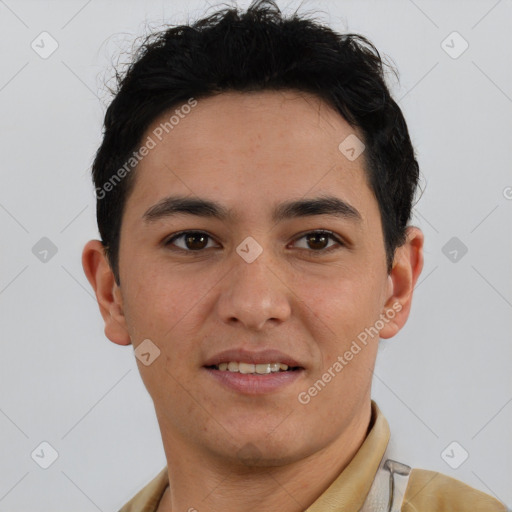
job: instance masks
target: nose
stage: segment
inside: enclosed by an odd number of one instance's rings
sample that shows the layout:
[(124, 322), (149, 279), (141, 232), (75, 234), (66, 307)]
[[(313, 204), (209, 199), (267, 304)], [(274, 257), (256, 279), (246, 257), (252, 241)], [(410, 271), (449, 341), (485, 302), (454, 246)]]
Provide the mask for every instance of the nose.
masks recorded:
[(236, 254), (233, 256), (234, 261), (232, 269), (222, 282), (222, 289), (218, 299), (217, 312), (223, 322), (230, 324), (240, 324), (249, 330), (260, 331), (267, 327), (268, 323), (279, 324), (287, 320), (291, 313), (290, 298), (293, 294), (290, 289), (286, 286), (284, 273), (276, 270), (277, 265), (272, 265), (270, 259), (264, 252), (250, 264)]

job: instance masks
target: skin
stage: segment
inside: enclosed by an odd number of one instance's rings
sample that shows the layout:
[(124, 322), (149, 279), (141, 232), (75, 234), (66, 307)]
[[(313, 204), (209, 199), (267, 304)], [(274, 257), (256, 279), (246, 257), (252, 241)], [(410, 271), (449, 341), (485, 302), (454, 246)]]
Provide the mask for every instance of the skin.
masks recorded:
[[(140, 163), (123, 215), (119, 251), (120, 286), (116, 285), (100, 242), (92, 239), (83, 250), (83, 268), (96, 294), (108, 338), (116, 344), (137, 346), (149, 338), (162, 352), (148, 367), (136, 359), (144, 383), (153, 400), (167, 458), (170, 483), (158, 511), (252, 511), (264, 505), (265, 511), (293, 512), (303, 510), (317, 499), (348, 464), (366, 437), (371, 411), (371, 381), (378, 348), (377, 335), (306, 405), (296, 397), (309, 389), (365, 329), (399, 302), (401, 309), (380, 331), (380, 338), (391, 338), (403, 327), (409, 315), (414, 286), (423, 267), (423, 234), (417, 227), (408, 227), (406, 244), (397, 249), (391, 274), (387, 273), (383, 233), (377, 202), (366, 180), (364, 154), (350, 162), (337, 147), (349, 134), (359, 134), (336, 112), (315, 96), (291, 91), (223, 94), (202, 100)], [(254, 351), (275, 347), (299, 360), (305, 369), (297, 380), (279, 390), (254, 397), (222, 387), (202, 368), (206, 359), (223, 350), (242, 346)], [(216, 200), (232, 210), (234, 217), (226, 221), (183, 215), (144, 222), (143, 214), (170, 193)], [(273, 223), (270, 214), (274, 206), (285, 201), (316, 197), (323, 193), (337, 196), (359, 211), (361, 221), (318, 214)], [(168, 236), (187, 229), (203, 231), (211, 237), (200, 255), (181, 239), (165, 247)], [(250, 235), (264, 250), (250, 265), (236, 253), (237, 246)], [(338, 245), (335, 240), (309, 243), (305, 235), (315, 230), (332, 230), (346, 245)], [(151, 125), (142, 140), (170, 114), (165, 113)]]

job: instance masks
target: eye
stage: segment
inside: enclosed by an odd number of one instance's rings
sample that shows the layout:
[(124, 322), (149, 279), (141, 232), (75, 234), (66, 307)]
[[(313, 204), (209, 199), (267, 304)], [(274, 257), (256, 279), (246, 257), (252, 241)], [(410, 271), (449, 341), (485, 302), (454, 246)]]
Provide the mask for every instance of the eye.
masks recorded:
[[(321, 255), (336, 249), (345, 244), (333, 233), (325, 230), (318, 230), (309, 232), (296, 239), (295, 244), (299, 241), (305, 239), (306, 247), (298, 247), (301, 249), (310, 249), (309, 252), (315, 255)], [(174, 246), (181, 250), (188, 252), (200, 252), (204, 249), (211, 248), (208, 244), (209, 240), (211, 241), (212, 237), (206, 233), (201, 231), (185, 231), (176, 234), (164, 241), (164, 246)], [(330, 240), (334, 242), (331, 246), (327, 245)], [(177, 243), (177, 241), (181, 241), (181, 245)]]
[[(173, 236), (163, 243), (166, 246), (173, 245), (177, 245), (178, 248), (189, 252), (197, 252), (203, 249), (208, 248), (208, 239), (211, 239), (210, 235), (204, 232), (200, 231), (188, 231), (180, 233)], [(173, 243), (176, 241), (182, 239), (184, 246), (180, 246)]]
[[(327, 252), (330, 252), (344, 245), (342, 241), (336, 236), (332, 232), (323, 230), (309, 232), (305, 234), (296, 240), (306, 239), (306, 247), (301, 247), (307, 249), (309, 248), (313, 250), (308, 252), (324, 254)], [(329, 241), (330, 240), (335, 242), (333, 245), (327, 246), (326, 245)]]

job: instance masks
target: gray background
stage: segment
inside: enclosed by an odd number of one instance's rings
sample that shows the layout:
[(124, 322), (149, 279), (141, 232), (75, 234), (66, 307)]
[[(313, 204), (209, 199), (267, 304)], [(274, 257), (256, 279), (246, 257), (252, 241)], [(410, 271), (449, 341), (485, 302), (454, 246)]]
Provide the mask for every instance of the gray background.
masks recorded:
[[(105, 339), (99, 310), (81, 267), (81, 251), (86, 240), (97, 237), (90, 166), (100, 140), (103, 114), (110, 97), (106, 87), (119, 52), (125, 61), (134, 38), (166, 23), (182, 23), (213, 11), (218, 2), (190, 1), (0, 1), (0, 104), (1, 156), (0, 225), (2, 234), (0, 283), (1, 341), (0, 374), (0, 511), (115, 511), (167, 464), (151, 400), (141, 381), (131, 346), (121, 347)], [(390, 423), (396, 456), (410, 465), (442, 472), (496, 496), (512, 507), (512, 384), (511, 369), (512, 268), (512, 176), (511, 169), (512, 67), (512, 1), (311, 1), (303, 2), (302, 11), (315, 11), (318, 18), (341, 31), (359, 32), (369, 37), (382, 53), (392, 58), (400, 73), (400, 82), (390, 79), (390, 85), (406, 117), (422, 170), (424, 193), (418, 203), (413, 222), (426, 233), (425, 268), (417, 286), (409, 323), (393, 340), (382, 340), (372, 394)], [(59, 454), (55, 462), (45, 470), (39, 464), (50, 452), (39, 444), (46, 440)], [(57, 50), (45, 59), (32, 49), (31, 42), (48, 52), (52, 43), (45, 31), (59, 44)], [(447, 464), (460, 461), (465, 449), (470, 457), (455, 470)], [(285, 13), (297, 7), (299, 2), (279, 2)], [(441, 455), (454, 440), (458, 443), (448, 458)], [(470, 47), (459, 56), (466, 40)]]

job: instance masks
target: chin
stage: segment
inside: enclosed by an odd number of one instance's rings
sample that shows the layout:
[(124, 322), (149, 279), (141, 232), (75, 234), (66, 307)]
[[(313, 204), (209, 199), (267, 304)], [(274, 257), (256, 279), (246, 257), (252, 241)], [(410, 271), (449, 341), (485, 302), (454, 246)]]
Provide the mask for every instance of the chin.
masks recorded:
[(262, 468), (282, 467), (295, 462), (302, 458), (301, 454), (297, 453), (291, 453), (290, 450), (286, 450), (286, 452), (278, 453), (268, 450), (264, 447), (259, 447), (253, 443), (248, 443), (237, 452), (233, 462), (235, 464), (242, 468), (246, 467), (247, 469)]
[(236, 440), (236, 445), (240, 447), (233, 449), (233, 440), (225, 450), (219, 451), (219, 445), (210, 447), (215, 451), (216, 456), (224, 462), (228, 460), (232, 466), (238, 466), (242, 471), (244, 467), (249, 468), (262, 468), (281, 467), (295, 462), (300, 460), (314, 452), (314, 449), (308, 450), (307, 447), (299, 444), (297, 439), (294, 439), (293, 445), (290, 445), (290, 437), (286, 440), (281, 439), (277, 440), (262, 436), (260, 432), (257, 439)]

